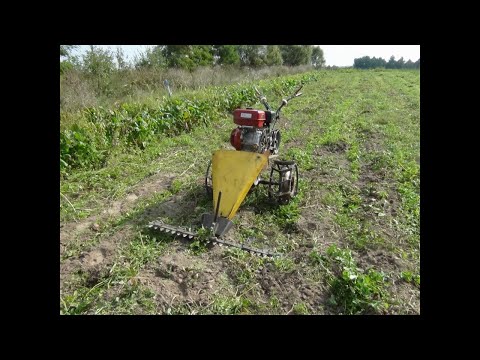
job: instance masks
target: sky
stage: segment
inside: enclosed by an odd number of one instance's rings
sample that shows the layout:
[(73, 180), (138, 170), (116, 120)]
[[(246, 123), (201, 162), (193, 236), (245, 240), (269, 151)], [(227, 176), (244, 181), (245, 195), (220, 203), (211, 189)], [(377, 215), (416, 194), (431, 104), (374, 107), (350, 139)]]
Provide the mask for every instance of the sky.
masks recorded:
[(359, 58), (364, 56), (377, 57), (381, 57), (388, 61), (392, 55), (397, 59), (403, 57), (405, 61), (412, 60), (413, 63), (420, 58), (420, 45), (319, 45), (324, 52), (324, 56), (326, 61), (326, 65), (347, 66), (353, 66), (353, 62), (355, 58)]
[[(403, 57), (405, 61), (411, 60), (414, 62), (420, 58), (420, 45), (318, 45), (323, 49), (326, 65), (347, 66), (353, 66), (354, 59), (365, 56), (376, 57), (381, 57), (387, 60), (393, 55), (397, 59)], [(136, 54), (153, 45), (98, 45), (103, 48), (109, 48), (115, 51), (117, 46), (122, 48), (127, 59), (133, 60)], [(82, 44), (76, 54), (82, 54), (90, 47)]]

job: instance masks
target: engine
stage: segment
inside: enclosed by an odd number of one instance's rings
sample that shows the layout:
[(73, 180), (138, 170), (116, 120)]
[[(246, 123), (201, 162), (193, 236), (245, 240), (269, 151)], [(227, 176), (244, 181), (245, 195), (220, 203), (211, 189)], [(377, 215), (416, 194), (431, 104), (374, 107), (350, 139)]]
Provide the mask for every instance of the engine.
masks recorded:
[(234, 111), (234, 123), (240, 126), (232, 131), (230, 141), (233, 147), (237, 150), (256, 152), (264, 152), (268, 146), (268, 142), (266, 130), (268, 129), (268, 123), (265, 115), (265, 111), (249, 109), (238, 109)]
[(261, 145), (264, 144), (263, 136), (264, 138), (264, 132), (256, 128), (252, 128), (240, 126), (232, 131), (230, 141), (232, 145), (237, 150), (249, 151), (254, 152), (262, 152), (266, 149)]

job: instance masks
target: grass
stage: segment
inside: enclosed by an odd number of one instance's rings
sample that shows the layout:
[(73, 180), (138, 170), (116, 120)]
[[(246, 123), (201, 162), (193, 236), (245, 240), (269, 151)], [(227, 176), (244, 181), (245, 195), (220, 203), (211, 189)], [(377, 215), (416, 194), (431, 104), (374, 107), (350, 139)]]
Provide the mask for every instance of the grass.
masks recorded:
[[(297, 160), (300, 175), (299, 196), (288, 205), (278, 206), (270, 202), (264, 188), (258, 188), (248, 196), (234, 219), (233, 239), (241, 243), (253, 238), (254, 244), (281, 252), (282, 256), (274, 260), (258, 258), (237, 249), (210, 249), (200, 242), (184, 245), (165, 236), (143, 231), (146, 222), (158, 217), (177, 225), (198, 226), (201, 213), (212, 210), (211, 202), (203, 193), (202, 182), (211, 151), (228, 146), (230, 130), (234, 127), (230, 114), (218, 114), (208, 127), (199, 126), (186, 133), (174, 137), (158, 136), (142, 150), (116, 148), (102, 169), (77, 169), (61, 182), (61, 224), (70, 224), (93, 216), (101, 226), (99, 233), (86, 230), (66, 245), (61, 266), (65, 266), (113, 237), (124, 234), (110, 262), (99, 266), (98, 272), (73, 266), (65, 280), (60, 299), (61, 313), (68, 314), (325, 314), (414, 314), (419, 312), (420, 275), (419, 78), (419, 71), (368, 71), (340, 70), (320, 72), (318, 80), (304, 85), (303, 95), (285, 106), (280, 126), (282, 132), (281, 157)], [(184, 295), (160, 294), (156, 288), (138, 281), (167, 254), (181, 254), (202, 265), (199, 279), (192, 278)], [(118, 200), (125, 205), (123, 212), (106, 217), (101, 214)], [(128, 207), (123, 201), (129, 194), (150, 188)], [(212, 288), (202, 289), (207, 280), (202, 279), (209, 269), (214, 271)], [(266, 95), (273, 104), (278, 97), (273, 87)]]

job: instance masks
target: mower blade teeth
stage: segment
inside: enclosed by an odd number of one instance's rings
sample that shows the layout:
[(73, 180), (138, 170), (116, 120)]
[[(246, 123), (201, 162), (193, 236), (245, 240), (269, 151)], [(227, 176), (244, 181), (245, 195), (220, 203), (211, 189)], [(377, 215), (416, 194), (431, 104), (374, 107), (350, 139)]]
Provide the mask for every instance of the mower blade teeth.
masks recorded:
[[(237, 248), (246, 252), (253, 256), (261, 257), (265, 258), (270, 257), (276, 257), (281, 254), (272, 253), (265, 249), (258, 249), (247, 246), (245, 243), (241, 244), (236, 243), (225, 240), (213, 236), (207, 239), (203, 242), (208, 245), (224, 247), (232, 247)], [(191, 228), (187, 229), (186, 227), (176, 227), (167, 225), (160, 221), (156, 221), (147, 225), (148, 227), (158, 231), (180, 236), (184, 238), (193, 239), (198, 235), (193, 232)], [(254, 239), (247, 239), (247, 243)]]

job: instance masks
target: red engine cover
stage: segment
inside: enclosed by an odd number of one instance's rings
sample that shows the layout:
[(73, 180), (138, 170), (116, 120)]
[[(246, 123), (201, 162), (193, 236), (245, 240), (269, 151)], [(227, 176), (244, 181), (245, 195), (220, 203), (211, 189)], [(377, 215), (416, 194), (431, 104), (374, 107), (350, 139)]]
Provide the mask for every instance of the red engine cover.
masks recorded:
[(234, 123), (238, 125), (246, 126), (263, 127), (264, 123), (266, 119), (265, 115), (265, 111), (250, 109), (236, 109), (234, 112)]
[(237, 150), (241, 150), (241, 145), (242, 147), (241, 140), (241, 131), (238, 127), (231, 132), (230, 141), (231, 145)]

